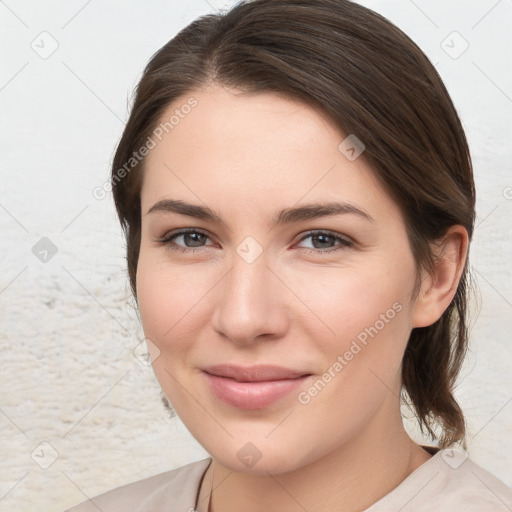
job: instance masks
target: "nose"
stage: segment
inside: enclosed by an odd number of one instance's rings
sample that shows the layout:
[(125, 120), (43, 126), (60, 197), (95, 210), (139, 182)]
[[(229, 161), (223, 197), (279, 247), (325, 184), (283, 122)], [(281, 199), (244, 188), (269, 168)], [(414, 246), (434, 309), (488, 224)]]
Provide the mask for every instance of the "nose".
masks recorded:
[(235, 254), (232, 268), (218, 286), (215, 301), (215, 308), (212, 320), (214, 329), (223, 337), (237, 344), (250, 344), (255, 341), (262, 340), (274, 340), (283, 337), (289, 326), (290, 319), (289, 314), (290, 310), (285, 303), (291, 298), (286, 295), (286, 288), (269, 266), (264, 253), (250, 264)]

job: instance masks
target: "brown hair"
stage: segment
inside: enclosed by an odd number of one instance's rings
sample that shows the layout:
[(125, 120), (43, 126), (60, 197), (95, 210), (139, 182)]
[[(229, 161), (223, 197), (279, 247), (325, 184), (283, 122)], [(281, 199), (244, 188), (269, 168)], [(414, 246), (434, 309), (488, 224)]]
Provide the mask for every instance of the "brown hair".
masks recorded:
[[(115, 205), (126, 236), (128, 269), (132, 291), (136, 298), (136, 273), (140, 244), (141, 222), (140, 199), (144, 160), (137, 161), (120, 179), (120, 172), (154, 131), (169, 103), (213, 82), (246, 92), (276, 92), (320, 108), (346, 134), (354, 134), (365, 144), (364, 159), (400, 207), (406, 221), (411, 248), (418, 268), (431, 270), (434, 261), (433, 242), (440, 240), (450, 226), (459, 224), (465, 227), (471, 239), (473, 233), (475, 198), (471, 159), (463, 128), (446, 88), (432, 64), (412, 40), (383, 16), (348, 0), (254, 0), (237, 3), (228, 13), (203, 15), (181, 31), (151, 58), (138, 85), (131, 113), (113, 160), (112, 182)], [(402, 373), (404, 396), (413, 405), (421, 427), (443, 447), (455, 442), (465, 443), (465, 420), (452, 393), (467, 347), (468, 266), (467, 262), (454, 299), (437, 322), (427, 327), (413, 329), (403, 358)]]

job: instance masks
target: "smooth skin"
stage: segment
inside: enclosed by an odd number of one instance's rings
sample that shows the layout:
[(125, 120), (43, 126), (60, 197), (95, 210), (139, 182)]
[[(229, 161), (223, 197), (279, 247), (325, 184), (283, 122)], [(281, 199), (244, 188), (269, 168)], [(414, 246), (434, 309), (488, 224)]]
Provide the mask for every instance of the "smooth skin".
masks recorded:
[[(321, 111), (273, 93), (246, 94), (214, 84), (176, 99), (162, 119), (194, 97), (198, 104), (147, 155), (141, 198), (142, 230), (137, 276), (137, 295), (145, 336), (158, 348), (153, 367), (164, 393), (188, 429), (213, 458), (214, 488), (210, 508), (214, 512), (299, 511), (361, 511), (385, 496), (431, 456), (406, 434), (400, 414), (401, 363), (411, 329), (435, 323), (453, 299), (467, 254), (468, 234), (462, 226), (452, 226), (443, 241), (434, 275), (422, 274), (420, 293), (412, 295), (418, 273), (408, 241), (404, 220), (397, 205), (380, 185), (361, 156), (352, 162), (337, 147), (346, 138)], [(201, 369), (214, 364), (275, 364), (313, 374), (300, 391), (307, 391), (350, 347), (353, 341), (398, 302), (402, 309), (305, 405), (294, 392), (263, 409), (245, 411), (222, 402), (211, 392)], [(272, 225), (280, 210), (314, 203), (327, 204), (335, 201), (357, 207), (368, 216), (350, 212)], [(161, 200), (178, 200), (208, 208), (220, 218), (212, 220), (151, 208)], [(255, 465), (248, 468), (236, 454), (244, 447), (262, 455)], [(250, 236), (249, 250), (263, 250), (250, 264), (236, 250)], [(184, 228), (196, 228), (200, 233), (178, 236), (169, 241), (169, 236)], [(327, 234), (306, 236), (313, 230), (324, 230)]]

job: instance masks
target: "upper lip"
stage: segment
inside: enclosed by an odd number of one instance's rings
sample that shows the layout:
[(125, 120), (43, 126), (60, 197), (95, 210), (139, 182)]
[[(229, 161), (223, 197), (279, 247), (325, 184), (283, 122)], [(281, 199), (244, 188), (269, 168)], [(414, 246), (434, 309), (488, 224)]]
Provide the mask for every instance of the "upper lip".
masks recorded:
[(310, 374), (306, 372), (272, 365), (237, 366), (224, 364), (207, 367), (202, 370), (209, 374), (222, 377), (230, 378), (240, 382), (257, 382), (278, 380), (299, 378)]

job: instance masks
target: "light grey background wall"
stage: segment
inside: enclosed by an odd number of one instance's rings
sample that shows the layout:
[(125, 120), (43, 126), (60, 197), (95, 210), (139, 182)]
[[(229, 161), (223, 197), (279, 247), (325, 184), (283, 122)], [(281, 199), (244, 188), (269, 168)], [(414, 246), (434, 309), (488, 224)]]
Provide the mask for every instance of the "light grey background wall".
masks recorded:
[[(111, 158), (125, 121), (130, 95), (149, 57), (184, 26), (198, 16), (230, 4), (212, 0), (135, 2), (6, 0), (0, 3), (2, 54), (0, 76), (2, 185), (0, 191), (0, 216), (2, 235), (0, 290), (1, 312), (0, 511), (57, 511), (116, 486), (203, 458), (207, 455), (176, 418), (171, 418), (160, 402), (160, 389), (151, 369), (139, 360), (143, 336), (130, 297), (124, 265), (124, 244), (110, 197), (96, 198), (92, 191), (106, 183)], [(472, 149), (478, 192), (478, 221), (470, 260), (480, 293), (473, 317), (471, 349), (456, 393), (469, 421), (470, 453), (474, 460), (512, 485), (512, 404), (510, 331), (512, 312), (512, 227), (511, 116), (512, 110), (511, 1), (366, 0), (360, 2), (385, 15), (415, 40), (440, 71), (462, 119)]]

